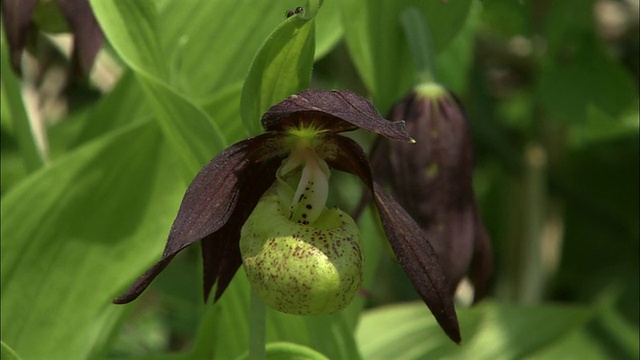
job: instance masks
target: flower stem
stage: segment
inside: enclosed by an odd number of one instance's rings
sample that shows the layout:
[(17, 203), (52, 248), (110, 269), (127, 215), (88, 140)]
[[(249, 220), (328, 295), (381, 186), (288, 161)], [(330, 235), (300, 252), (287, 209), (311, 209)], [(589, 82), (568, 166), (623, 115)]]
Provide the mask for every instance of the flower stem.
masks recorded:
[(406, 9), (401, 13), (400, 18), (410, 51), (416, 65), (420, 83), (428, 83), (436, 81), (435, 72), (436, 72), (435, 65), (434, 51), (428, 26), (424, 17), (418, 9), (411, 7)]
[(250, 318), (249, 341), (249, 360), (262, 360), (266, 359), (266, 352), (265, 348), (266, 340), (266, 306), (262, 300), (259, 297), (252, 287), (250, 298)]

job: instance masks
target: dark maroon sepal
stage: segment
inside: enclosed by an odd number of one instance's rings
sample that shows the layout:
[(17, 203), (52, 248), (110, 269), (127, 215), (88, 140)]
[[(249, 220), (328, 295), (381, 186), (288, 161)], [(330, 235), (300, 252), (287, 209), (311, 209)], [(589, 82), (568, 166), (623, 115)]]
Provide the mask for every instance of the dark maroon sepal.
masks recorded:
[[(186, 191), (176, 218), (172, 226), (161, 260), (153, 267), (139, 278), (127, 292), (113, 301), (117, 303), (127, 303), (137, 298), (174, 257), (180, 251), (199, 240), (207, 239), (202, 249), (208, 253), (203, 254), (205, 273), (205, 295), (207, 295), (216, 280), (220, 280), (223, 287), (219, 286), (216, 297), (220, 296), (239, 266), (239, 248), (234, 256), (227, 256), (229, 252), (234, 252), (238, 245), (240, 229), (262, 195), (275, 180), (275, 173), (285, 154), (279, 150), (277, 143), (282, 134), (274, 133), (267, 133), (232, 145), (211, 160), (196, 176)], [(220, 249), (220, 253), (211, 253)]]
[(404, 121), (390, 122), (382, 117), (368, 100), (352, 92), (346, 91), (329, 91), (313, 89), (309, 89), (291, 96), (270, 108), (261, 118), (262, 126), (268, 131), (280, 131), (307, 123), (312, 123), (319, 129), (331, 132), (340, 132), (361, 129), (379, 134), (390, 139), (408, 141), (412, 140), (405, 129)]
[[(418, 225), (391, 195), (386, 193), (378, 184), (373, 181), (367, 157), (359, 145), (351, 139), (338, 135), (327, 137), (327, 148), (323, 153), (328, 164), (333, 168), (351, 173), (360, 177), (371, 191), (380, 215), (384, 230), (400, 264), (409, 277), (414, 287), (433, 314), (437, 321), (448, 336), (457, 343), (461, 342), (460, 332), (452, 295), (449, 290), (449, 284), (436, 253)], [(335, 151), (331, 151), (330, 146), (333, 146)]]

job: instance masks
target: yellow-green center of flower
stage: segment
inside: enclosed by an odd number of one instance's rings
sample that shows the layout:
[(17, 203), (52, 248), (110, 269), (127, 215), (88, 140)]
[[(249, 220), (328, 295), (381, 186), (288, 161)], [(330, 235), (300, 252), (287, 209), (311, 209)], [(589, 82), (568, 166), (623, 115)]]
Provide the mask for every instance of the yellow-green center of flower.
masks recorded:
[(316, 221), (325, 207), (328, 195), (328, 183), (330, 175), (330, 169), (324, 160), (318, 156), (315, 149), (319, 140), (318, 136), (321, 132), (311, 126), (302, 128), (293, 128), (288, 131), (291, 149), (291, 153), (279, 169), (277, 173), (277, 188), (283, 212), (288, 212), (289, 219), (294, 222), (307, 225)]

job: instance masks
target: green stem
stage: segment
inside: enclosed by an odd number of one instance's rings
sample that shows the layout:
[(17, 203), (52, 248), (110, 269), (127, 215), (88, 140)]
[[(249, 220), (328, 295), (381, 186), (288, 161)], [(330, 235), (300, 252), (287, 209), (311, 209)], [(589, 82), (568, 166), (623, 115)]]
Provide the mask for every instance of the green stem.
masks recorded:
[(520, 303), (536, 304), (542, 301), (545, 287), (545, 271), (543, 261), (543, 230), (546, 224), (547, 204), (547, 191), (546, 187), (547, 175), (547, 154), (544, 148), (538, 144), (532, 144), (525, 151), (525, 159), (527, 166), (527, 170), (525, 174), (525, 210), (523, 235), (522, 239), (523, 245), (520, 256), (522, 268), (522, 276), (519, 283), (519, 299)]
[(250, 298), (250, 318), (249, 341), (249, 360), (262, 360), (266, 359), (266, 352), (265, 348), (266, 340), (266, 306), (252, 287)]
[(421, 12), (414, 7), (406, 8), (401, 14), (400, 18), (410, 50), (412, 56), (416, 65), (419, 79), (421, 83), (427, 83), (436, 81), (435, 72), (436, 74), (434, 52), (428, 25)]

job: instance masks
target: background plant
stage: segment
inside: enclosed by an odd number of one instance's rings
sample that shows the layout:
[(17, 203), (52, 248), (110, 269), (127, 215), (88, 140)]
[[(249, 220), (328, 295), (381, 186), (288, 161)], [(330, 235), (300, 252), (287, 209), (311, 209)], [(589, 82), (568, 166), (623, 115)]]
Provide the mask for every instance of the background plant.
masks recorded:
[[(365, 287), (371, 296), (360, 298), (341, 314), (307, 318), (267, 312), (267, 339), (269, 356), (383, 359), (439, 357), (476, 358), (638, 358), (638, 214), (638, 1), (531, 1), (517, 2), (453, 0), (447, 2), (328, 0), (318, 9), (292, 1), (236, 2), (112, 1), (90, 2), (107, 41), (88, 82), (65, 87), (66, 61), (61, 39), (40, 34), (38, 64), (30, 57), (23, 61), (23, 77), (18, 79), (9, 67), (8, 48), (2, 42), (2, 357), (27, 359), (126, 358), (242, 358), (248, 349), (249, 287), (240, 272), (216, 307), (201, 302), (198, 250), (182, 254), (135, 305), (117, 308), (109, 301), (158, 258), (186, 186), (198, 169), (222, 148), (257, 132), (258, 114), (292, 92), (310, 87), (351, 89), (371, 98), (382, 114), (417, 82), (416, 71), (399, 17), (408, 6), (418, 9), (430, 31), (437, 80), (459, 94), (467, 109), (476, 149), (475, 185), (483, 217), (495, 245), (496, 271), (490, 299), (471, 309), (459, 308), (463, 345), (451, 345), (416, 295), (386, 248), (376, 220), (368, 211), (360, 220), (367, 257)], [(335, 192), (342, 202), (355, 206), (360, 185), (345, 175)], [(56, 14), (41, 8), (35, 19), (46, 30)], [(306, 13), (285, 20), (285, 11), (303, 5)], [(354, 134), (363, 145), (371, 144), (371, 136)]]

